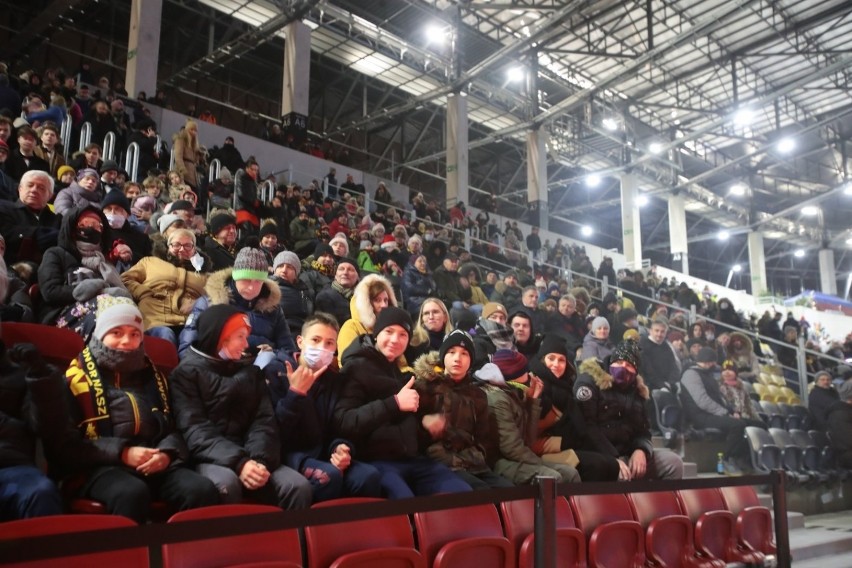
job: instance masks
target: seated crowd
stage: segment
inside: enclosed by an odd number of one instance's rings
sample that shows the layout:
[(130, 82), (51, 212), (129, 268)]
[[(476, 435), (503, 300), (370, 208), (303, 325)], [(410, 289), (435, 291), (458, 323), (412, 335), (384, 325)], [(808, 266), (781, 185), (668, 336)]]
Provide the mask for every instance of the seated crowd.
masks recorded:
[[(346, 182), (335, 188), (338, 199), (324, 198), (319, 185), (280, 187), (269, 203), (259, 199), (260, 166), (252, 157), (229, 175), (205, 183), (200, 171), (151, 171), (141, 184), (120, 178), (116, 164), (99, 161), (97, 146), (80, 167), (45, 171), (42, 163), (24, 158), (14, 192), (0, 202), (0, 319), (67, 328), (81, 336), (86, 346), (66, 368), (55, 368), (30, 343), (3, 347), (0, 398), (0, 511), (3, 520), (61, 512), (67, 497), (101, 501), (108, 511), (144, 522), (156, 500), (175, 510), (248, 500), (294, 509), (341, 496), (406, 497), (530, 483), (539, 474), (565, 482), (681, 478), (684, 464), (673, 451), (653, 447), (648, 402), (651, 388), (683, 389), (697, 419), (728, 431), (727, 458), (733, 468), (742, 456), (742, 428), (756, 418), (736, 392), (737, 378), (757, 371), (752, 343), (722, 311), (736, 315), (729, 300), (713, 301), (713, 315), (732, 326), (724, 334), (690, 329), (688, 341), (675, 327), (683, 313), (666, 314), (667, 304), (689, 308), (689, 294), (640, 305), (646, 285), (635, 275), (622, 298), (606, 294), (577, 278), (572, 289), (554, 268), (522, 263), (498, 276), (502, 254), (493, 242), (477, 241), (468, 252), (454, 235), (449, 214), (416, 195), (411, 207), (424, 210), (413, 223), (379, 186), (374, 210), (364, 210), (365, 187)], [(167, 377), (144, 355), (144, 334), (173, 343), (181, 361)], [(198, 127), (190, 120), (181, 136), (181, 155), (193, 157)], [(35, 130), (18, 127), (18, 151), (35, 144)], [(43, 441), (48, 475), (35, 464), (35, 439)], [(592, 267), (583, 250), (564, 250), (585, 268)], [(721, 382), (712, 372), (722, 362)]]

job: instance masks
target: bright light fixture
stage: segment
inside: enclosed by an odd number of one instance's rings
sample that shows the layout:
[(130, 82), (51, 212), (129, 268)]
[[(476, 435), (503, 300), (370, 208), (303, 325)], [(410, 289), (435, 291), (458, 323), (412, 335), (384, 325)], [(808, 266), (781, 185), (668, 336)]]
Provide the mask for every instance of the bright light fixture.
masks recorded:
[(801, 258), (805, 256), (805, 251), (802, 249), (798, 249), (794, 252), (794, 256), (797, 258)]
[(745, 195), (748, 187), (744, 184), (740, 183), (736, 183), (730, 187), (729, 194), (736, 196), (741, 196)]
[(749, 108), (740, 108), (734, 113), (733, 120), (734, 124), (740, 126), (746, 126), (750, 125), (753, 120), (754, 112)]
[(806, 206), (802, 208), (801, 213), (806, 216), (814, 216), (818, 214), (820, 209), (816, 206), (810, 205), (812, 206)]
[(844, 194), (848, 196), (852, 196), (852, 182), (848, 182), (844, 190)]
[(581, 227), (581, 234), (586, 237), (591, 236), (594, 232), (593, 228), (587, 225), (585, 225)]
[(652, 142), (648, 147), (649, 152), (653, 154), (659, 154), (662, 150), (664, 145), (658, 142)]
[(607, 130), (614, 131), (618, 129), (619, 124), (617, 120), (612, 118), (605, 118), (602, 122), (603, 127)]
[(735, 264), (732, 268), (733, 272), (737, 273), (742, 271), (742, 266), (739, 264)]
[(446, 34), (445, 27), (437, 24), (432, 24), (426, 27), (425, 33), (426, 37), (428, 43), (443, 44), (446, 38)]
[(792, 152), (795, 148), (796, 144), (795, 140), (791, 137), (784, 137), (778, 142), (777, 147), (778, 151), (782, 153), (788, 153)]
[(649, 198), (645, 195), (639, 195), (636, 199), (636, 203), (639, 207), (643, 207), (649, 203)]
[(589, 174), (586, 178), (586, 182), (587, 186), (593, 188), (598, 186), (602, 182), (601, 177), (597, 174)]
[(518, 82), (523, 80), (525, 76), (524, 69), (521, 67), (513, 67), (508, 69), (507, 73), (507, 77), (509, 81), (514, 82)]
[(717, 234), (718, 239), (723, 241), (727, 240), (730, 236), (729, 232), (725, 230), (721, 230), (723, 231), (719, 231), (718, 236)]

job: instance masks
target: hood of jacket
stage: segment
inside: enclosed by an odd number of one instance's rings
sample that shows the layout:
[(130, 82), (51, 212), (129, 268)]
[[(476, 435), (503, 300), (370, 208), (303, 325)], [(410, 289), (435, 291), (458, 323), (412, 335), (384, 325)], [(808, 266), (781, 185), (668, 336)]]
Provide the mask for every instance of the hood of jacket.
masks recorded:
[[(612, 388), (614, 380), (610, 374), (601, 367), (601, 363), (596, 358), (591, 358), (583, 361), (580, 366), (579, 373), (587, 374), (591, 376), (600, 390), (607, 390)], [(641, 376), (637, 374), (636, 379), (636, 389), (640, 397), (647, 400), (649, 397), (649, 390)]]
[[(233, 284), (231, 277), (234, 268), (227, 268), (211, 273), (205, 286), (205, 293), (210, 299), (210, 304), (235, 304)], [(280, 305), (281, 293), (279, 286), (270, 279), (263, 280), (263, 286), (257, 298), (251, 302), (253, 311), (262, 312), (272, 312)]]
[(74, 234), (79, 217), (86, 211), (91, 211), (97, 214), (101, 220), (103, 227), (101, 239), (101, 248), (105, 255), (111, 242), (112, 244), (113, 238), (112, 231), (106, 218), (102, 211), (97, 207), (90, 205), (89, 206), (72, 208), (66, 211), (63, 215), (59, 233), (57, 239), (57, 244), (61, 247), (71, 252), (78, 257), (80, 256), (75, 245)]
[[(729, 358), (735, 359), (742, 358), (750, 358), (750, 353), (753, 352), (753, 344), (748, 336), (740, 332), (732, 332), (729, 336), (729, 340), (726, 346), (726, 352)], [(735, 348), (734, 343), (734, 339), (739, 339), (742, 345), (739, 349)]]
[(388, 295), (390, 306), (397, 307), (397, 301), (390, 282), (384, 277), (378, 274), (371, 274), (364, 277), (355, 287), (350, 303), (350, 311), (352, 319), (363, 324), (366, 329), (372, 330), (377, 317), (371, 305), (369, 290), (377, 284), (383, 287)]
[(438, 351), (431, 351), (422, 355), (416, 359), (413, 365), (414, 374), (417, 379), (429, 382), (439, 380), (445, 376), (443, 366), (440, 360)]
[(472, 270), (475, 274), (476, 282), (481, 284), (482, 280), (480, 268), (474, 263), (470, 262), (461, 265), (457, 271), (462, 275), (468, 275)]

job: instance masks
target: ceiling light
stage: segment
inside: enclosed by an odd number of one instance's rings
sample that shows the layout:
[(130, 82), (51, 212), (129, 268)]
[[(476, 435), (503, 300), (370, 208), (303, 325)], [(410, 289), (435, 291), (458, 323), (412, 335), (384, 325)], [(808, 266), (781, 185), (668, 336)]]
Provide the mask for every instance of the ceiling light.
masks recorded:
[(649, 198), (645, 195), (639, 195), (636, 199), (636, 203), (639, 207), (643, 207), (649, 203)]
[(777, 147), (778, 151), (782, 153), (789, 153), (793, 151), (796, 147), (796, 143), (794, 139), (790, 137), (784, 137), (778, 142)]
[(794, 252), (794, 256), (797, 258), (801, 258), (805, 256), (805, 251), (802, 249), (798, 249)]
[(428, 43), (443, 44), (446, 38), (446, 32), (444, 27), (440, 25), (436, 24), (432, 24), (427, 27), (425, 31), (426, 38)]
[(718, 239), (722, 241), (723, 241), (727, 240), (730, 236), (729, 232), (725, 230), (721, 230), (717, 235)]
[(739, 264), (735, 264), (732, 268), (733, 272), (737, 273), (742, 271), (742, 266)]
[(850, 246), (852, 246), (852, 237), (850, 237), (850, 238), (846, 240), (846, 244)]
[(746, 126), (750, 125), (753, 120), (753, 111), (749, 108), (741, 108), (736, 111), (733, 116), (733, 121), (735, 125), (742, 126)]
[(606, 118), (601, 122), (604, 128), (610, 131), (614, 131), (618, 129), (619, 124), (617, 120), (612, 118)]
[(589, 174), (586, 178), (586, 185), (591, 188), (597, 187), (601, 182), (601, 177), (597, 174)]
[(852, 182), (848, 182), (844, 190), (844, 194), (848, 196), (852, 196)]
[(730, 195), (737, 196), (745, 196), (748, 190), (748, 186), (742, 183), (735, 183), (730, 187), (729, 191)]
[(653, 142), (648, 146), (649, 151), (653, 154), (659, 154), (662, 150), (664, 145), (658, 142)]
[(509, 81), (514, 82), (518, 82), (523, 80), (525, 76), (524, 69), (521, 67), (513, 67), (508, 69), (507, 73), (507, 77)]
[(594, 231), (593, 228), (587, 225), (585, 225), (581, 227), (581, 233), (582, 235), (587, 237), (592, 235)]
[(801, 209), (801, 213), (806, 216), (814, 216), (818, 214), (820, 209), (816, 206), (810, 205), (811, 206), (806, 206)]

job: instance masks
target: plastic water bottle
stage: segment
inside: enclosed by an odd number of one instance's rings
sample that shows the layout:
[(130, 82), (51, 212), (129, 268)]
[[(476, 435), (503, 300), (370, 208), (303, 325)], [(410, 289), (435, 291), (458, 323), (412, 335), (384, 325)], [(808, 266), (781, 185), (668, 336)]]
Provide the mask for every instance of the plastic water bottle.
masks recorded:
[(717, 455), (717, 464), (716, 468), (717, 474), (721, 475), (725, 475), (724, 459), (724, 455), (721, 451)]

